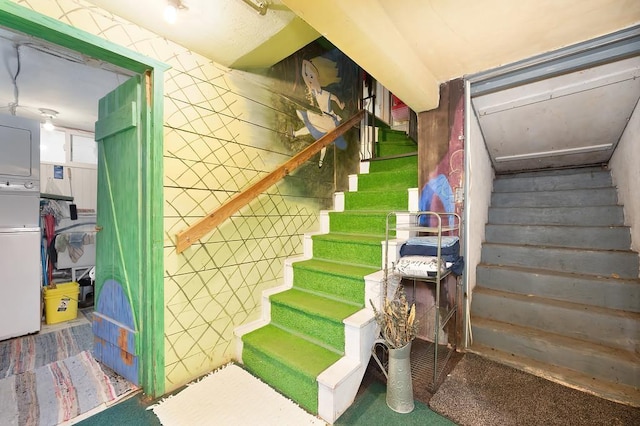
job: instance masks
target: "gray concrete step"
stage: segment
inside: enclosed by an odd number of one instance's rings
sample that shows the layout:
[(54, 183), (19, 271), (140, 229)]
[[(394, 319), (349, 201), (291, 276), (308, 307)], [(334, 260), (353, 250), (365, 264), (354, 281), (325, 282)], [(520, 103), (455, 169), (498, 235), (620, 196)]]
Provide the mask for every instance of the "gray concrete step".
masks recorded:
[(630, 228), (623, 226), (570, 226), (548, 225), (524, 225), (502, 224), (487, 224), (485, 228), (485, 238), (487, 242), (498, 243), (521, 243), (525, 245), (535, 245), (582, 248), (601, 249), (626, 250), (631, 246)]
[(623, 210), (622, 206), (614, 205), (609, 206), (556, 207), (534, 207), (512, 208), (489, 207), (488, 221), (492, 224), (515, 224), (538, 225), (575, 225), (579, 226), (583, 225), (598, 226), (624, 226), (624, 221)]
[(493, 184), (493, 192), (537, 191), (560, 190), (586, 188), (593, 188), (608, 187), (612, 186), (612, 180), (609, 171), (598, 168), (580, 169), (562, 170), (542, 172), (532, 172), (497, 176)]
[(472, 319), (472, 325), (474, 345), (491, 348), (520, 357), (530, 358), (535, 361), (569, 369), (591, 377), (595, 379), (616, 383), (620, 383), (640, 389), (640, 356), (636, 353), (626, 351), (559, 335), (540, 331), (532, 328), (515, 325), (478, 317)]
[(597, 250), (535, 246), (523, 246), (512, 244), (483, 243), (482, 247), (481, 258), (482, 263), (510, 266), (516, 266), (530, 268), (537, 268), (542, 270), (566, 272), (589, 275), (608, 276), (619, 278), (629, 278), (633, 279), (638, 277), (638, 254), (632, 251), (610, 250)]
[(560, 207), (585, 206), (616, 205), (618, 201), (617, 196), (617, 190), (613, 187), (603, 187), (600, 188), (556, 190), (511, 192), (493, 192), (491, 202), (491, 207), (542, 207), (551, 206)]
[(620, 279), (587, 275), (564, 273), (512, 266), (499, 266), (480, 263), (477, 268), (477, 286), (490, 289), (540, 297), (611, 309), (618, 309), (626, 311), (640, 313), (640, 279)]
[(637, 338), (637, 334), (640, 329), (640, 313), (609, 309), (550, 299), (532, 295), (525, 295), (494, 290), (477, 286), (473, 294), (472, 311), (472, 318), (478, 317), (532, 328), (543, 332), (547, 332), (621, 349), (632, 352), (640, 353), (640, 342)]

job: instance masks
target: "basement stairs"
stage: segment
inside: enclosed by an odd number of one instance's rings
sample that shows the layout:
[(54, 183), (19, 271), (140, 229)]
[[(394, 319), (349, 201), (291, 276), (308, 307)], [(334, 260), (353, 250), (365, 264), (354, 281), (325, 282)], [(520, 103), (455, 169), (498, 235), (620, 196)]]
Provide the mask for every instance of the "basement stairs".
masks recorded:
[(319, 233), (305, 235), (303, 256), (285, 260), (284, 284), (263, 293), (262, 319), (235, 329), (239, 359), (249, 371), (311, 413), (316, 414), (329, 423), (333, 423), (352, 403), (363, 378), (378, 331), (369, 300), (380, 300), (382, 273), (382, 243), (385, 237), (386, 217), (389, 211), (399, 210), (406, 211), (409, 207), (409, 187), (417, 194), (418, 175), (416, 145), (403, 133), (379, 128), (379, 156), (388, 158), (362, 162), (359, 175), (350, 176), (349, 192), (334, 194), (334, 211), (321, 211)]
[(608, 170), (597, 167), (496, 176), (481, 257), (477, 270), (477, 283), (472, 295), (471, 316), (473, 342), (471, 351), (499, 362), (617, 402), (640, 406), (640, 290), (638, 254), (630, 250), (630, 229), (624, 225), (623, 207), (618, 204), (617, 193)]

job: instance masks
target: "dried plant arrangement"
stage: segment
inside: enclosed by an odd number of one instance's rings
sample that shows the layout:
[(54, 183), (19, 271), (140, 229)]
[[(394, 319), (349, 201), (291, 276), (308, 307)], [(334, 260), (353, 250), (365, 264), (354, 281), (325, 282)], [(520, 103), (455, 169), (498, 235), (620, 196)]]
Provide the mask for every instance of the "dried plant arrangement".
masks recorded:
[(415, 303), (410, 306), (407, 300), (405, 291), (403, 286), (399, 285), (396, 290), (393, 299), (385, 298), (381, 310), (377, 310), (373, 303), (370, 301), (372, 307), (375, 315), (375, 319), (381, 330), (381, 334), (388, 344), (390, 348), (399, 348), (403, 347), (414, 339), (417, 333), (418, 322), (415, 318)]

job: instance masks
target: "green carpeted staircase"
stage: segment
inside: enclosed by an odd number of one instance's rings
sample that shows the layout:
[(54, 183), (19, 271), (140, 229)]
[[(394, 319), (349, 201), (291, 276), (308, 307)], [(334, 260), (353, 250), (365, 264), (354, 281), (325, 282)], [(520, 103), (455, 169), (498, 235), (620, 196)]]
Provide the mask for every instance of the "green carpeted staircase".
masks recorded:
[[(417, 187), (417, 164), (416, 145), (402, 132), (382, 129), (379, 133), (378, 156), (394, 156), (369, 162), (368, 174), (357, 175), (358, 190), (344, 193), (340, 203), (344, 205), (344, 210), (327, 212), (329, 225), (326, 233), (306, 236), (311, 240), (304, 259), (289, 262), (291, 273), (285, 269), (284, 291), (267, 290), (267, 308), (263, 307), (263, 319), (247, 329), (235, 332), (241, 339), (241, 359), (247, 369), (310, 412), (319, 415), (331, 423), (350, 405), (364, 373), (369, 355), (375, 326), (365, 295), (365, 277), (380, 271), (382, 263), (382, 242), (385, 237), (386, 217), (389, 211), (408, 209), (409, 198), (408, 189)], [(347, 343), (350, 333), (345, 330), (348, 317), (358, 318), (369, 327), (370, 343)], [(330, 403), (319, 402), (319, 390), (322, 386), (320, 375), (332, 366), (330, 384), (324, 386), (332, 395), (326, 398)], [(354, 360), (347, 360), (349, 347), (359, 347)], [(347, 391), (338, 389), (341, 384), (349, 382), (354, 389)], [(352, 377), (354, 367), (360, 374), (357, 380)], [(346, 403), (335, 400), (349, 398)]]

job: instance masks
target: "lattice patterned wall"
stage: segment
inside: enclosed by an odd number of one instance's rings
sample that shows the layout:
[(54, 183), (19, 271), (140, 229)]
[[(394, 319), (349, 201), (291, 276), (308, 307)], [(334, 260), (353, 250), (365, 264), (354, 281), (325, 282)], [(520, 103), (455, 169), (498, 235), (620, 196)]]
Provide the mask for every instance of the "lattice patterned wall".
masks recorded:
[(209, 212), (260, 176), (268, 172), (292, 155), (282, 143), (283, 133), (272, 130), (276, 112), (267, 106), (272, 95), (264, 88), (267, 81), (223, 68), (200, 56), (90, 4), (77, 0), (22, 0), (17, 3), (166, 63), (173, 67), (166, 73), (165, 84), (164, 197), (165, 245), (165, 357), (166, 391), (170, 391), (230, 360), (234, 351), (232, 330), (235, 326), (258, 318), (262, 290), (277, 285), (282, 276), (284, 258), (302, 251), (301, 234), (316, 229), (318, 209), (327, 207), (333, 187), (331, 170), (323, 170), (322, 178), (310, 177), (327, 188), (326, 196), (301, 194), (299, 182), (304, 176), (291, 176), (259, 197), (246, 208), (182, 255), (175, 253), (175, 233)]

